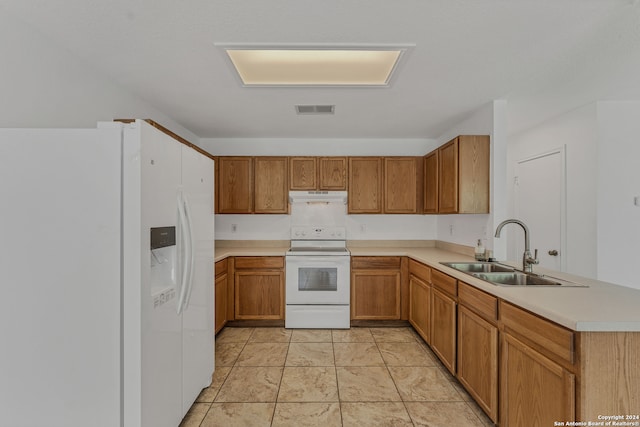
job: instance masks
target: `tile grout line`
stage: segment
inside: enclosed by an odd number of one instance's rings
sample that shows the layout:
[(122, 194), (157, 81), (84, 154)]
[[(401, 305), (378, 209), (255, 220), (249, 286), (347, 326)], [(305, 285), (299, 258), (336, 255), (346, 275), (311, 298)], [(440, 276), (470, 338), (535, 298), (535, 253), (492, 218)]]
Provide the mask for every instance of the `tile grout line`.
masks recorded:
[[(198, 425), (199, 427), (203, 427), (204, 421), (211, 410), (215, 401), (223, 387), (236, 364), (240, 354), (244, 349), (250, 337), (254, 333), (252, 331), (240, 350), (237, 357), (232, 366), (231, 369), (218, 389), (212, 399), (212, 402), (209, 403), (209, 407), (206, 412), (204, 416)], [(214, 337), (214, 347), (215, 345), (215, 335)], [(214, 350), (214, 359), (215, 357), (215, 348)], [(214, 369), (214, 375), (215, 373), (215, 367)], [(213, 382), (213, 377), (212, 380)]]

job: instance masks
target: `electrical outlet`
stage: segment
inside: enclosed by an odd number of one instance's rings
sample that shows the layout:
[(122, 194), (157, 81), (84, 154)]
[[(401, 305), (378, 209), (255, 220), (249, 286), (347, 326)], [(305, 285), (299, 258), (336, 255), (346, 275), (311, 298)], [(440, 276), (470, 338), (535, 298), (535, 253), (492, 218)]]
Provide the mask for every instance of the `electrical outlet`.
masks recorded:
[(231, 224), (231, 231), (232, 233), (236, 233), (237, 231), (237, 226), (238, 228), (237, 224)]
[(366, 233), (367, 228), (366, 224), (361, 224), (360, 227), (360, 232), (362, 233)]

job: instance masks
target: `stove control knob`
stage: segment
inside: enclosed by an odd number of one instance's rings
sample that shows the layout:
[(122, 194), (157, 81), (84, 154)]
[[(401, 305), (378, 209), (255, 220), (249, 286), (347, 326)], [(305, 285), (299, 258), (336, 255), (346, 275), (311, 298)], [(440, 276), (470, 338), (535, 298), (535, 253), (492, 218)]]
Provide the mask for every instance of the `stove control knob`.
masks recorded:
[(301, 234), (304, 238), (306, 236), (306, 232), (304, 231), (302, 231)]

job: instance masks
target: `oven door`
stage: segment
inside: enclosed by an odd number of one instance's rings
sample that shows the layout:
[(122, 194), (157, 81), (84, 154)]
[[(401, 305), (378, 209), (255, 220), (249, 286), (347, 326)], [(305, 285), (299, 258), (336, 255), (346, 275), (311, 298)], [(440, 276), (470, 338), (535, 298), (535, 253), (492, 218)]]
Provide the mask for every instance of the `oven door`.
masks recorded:
[(350, 304), (350, 256), (304, 256), (297, 255), (286, 257), (286, 304)]

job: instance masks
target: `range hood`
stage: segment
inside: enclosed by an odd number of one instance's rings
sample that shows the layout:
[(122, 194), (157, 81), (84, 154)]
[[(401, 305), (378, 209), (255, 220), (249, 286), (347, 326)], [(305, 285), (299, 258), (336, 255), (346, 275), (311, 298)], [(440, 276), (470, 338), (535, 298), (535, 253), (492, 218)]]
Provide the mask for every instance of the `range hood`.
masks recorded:
[(289, 191), (289, 199), (290, 203), (309, 203), (307, 204), (322, 203), (326, 204), (331, 203), (347, 204), (347, 191)]

